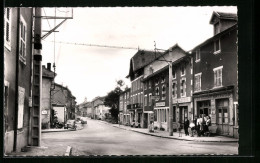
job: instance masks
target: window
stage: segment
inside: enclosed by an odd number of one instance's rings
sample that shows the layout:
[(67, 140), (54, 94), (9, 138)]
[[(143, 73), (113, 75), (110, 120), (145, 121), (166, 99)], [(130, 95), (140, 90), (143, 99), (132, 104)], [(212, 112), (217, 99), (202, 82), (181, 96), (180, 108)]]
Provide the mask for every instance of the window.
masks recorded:
[(158, 85), (159, 83), (159, 79), (157, 77), (155, 80), (155, 85)]
[(172, 83), (172, 94), (173, 98), (176, 98), (177, 96), (177, 85), (174, 81), (174, 83)]
[(141, 96), (140, 103), (143, 104), (143, 92), (141, 92)]
[(149, 85), (149, 90), (151, 88), (152, 82), (150, 79), (148, 83)]
[(144, 98), (144, 105), (147, 106), (148, 105), (147, 102), (147, 95), (145, 95)]
[(150, 92), (149, 96), (149, 100), (148, 98), (149, 104), (150, 107), (152, 104), (152, 99), (151, 98), (152, 94)]
[(195, 74), (195, 91), (200, 91), (201, 89), (201, 73), (197, 73), (199, 74)]
[(147, 90), (147, 82), (144, 82), (144, 90)]
[(181, 66), (181, 76), (184, 76), (185, 74), (185, 66)]
[(212, 54), (219, 54), (221, 52), (221, 48), (220, 39), (219, 39), (215, 41), (214, 44), (214, 53)]
[(155, 95), (158, 96), (159, 96), (159, 87), (156, 87), (155, 90)]
[(221, 66), (213, 69), (214, 73), (214, 87), (221, 87), (222, 85), (222, 72), (223, 66)]
[(19, 57), (20, 61), (22, 61), (25, 65), (26, 63), (26, 32), (27, 34), (26, 29), (26, 24), (22, 16), (21, 19), (20, 23), (20, 27), (19, 31), (20, 29), (19, 44)]
[(161, 78), (161, 83), (164, 83), (165, 81), (165, 77), (163, 75)]
[(172, 75), (173, 79), (176, 79), (176, 73), (174, 69), (172, 72), (173, 74)]
[(165, 85), (162, 85), (162, 100), (165, 100), (166, 98), (166, 89)]
[(220, 26), (218, 21), (216, 24), (215, 22), (214, 29), (214, 35), (218, 34), (220, 31)]
[(181, 90), (180, 88), (181, 92), (181, 97), (187, 96), (186, 95), (186, 83), (185, 79), (182, 79), (181, 82)]
[(197, 49), (196, 51), (196, 55), (195, 62), (199, 62), (200, 60), (200, 49)]
[[(159, 96), (159, 87), (156, 87), (155, 90), (155, 95), (158, 96)], [(155, 101), (159, 101), (159, 98), (156, 97)]]
[(4, 43), (5, 47), (9, 50), (11, 50), (11, 8), (5, 8), (4, 11)]

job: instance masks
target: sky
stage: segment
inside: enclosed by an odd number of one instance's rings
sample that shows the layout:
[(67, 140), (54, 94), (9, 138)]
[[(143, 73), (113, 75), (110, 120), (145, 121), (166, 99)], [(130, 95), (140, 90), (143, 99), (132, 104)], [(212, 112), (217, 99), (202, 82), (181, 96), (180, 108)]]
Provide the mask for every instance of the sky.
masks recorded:
[[(156, 48), (162, 49), (166, 50), (177, 43), (181, 47), (186, 51), (190, 50), (207, 39), (213, 36), (213, 26), (209, 24), (213, 11), (237, 13), (237, 6), (217, 6), (211, 7), (121, 7), (73, 8), (73, 19), (68, 19), (54, 32), (42, 41), (43, 47), (42, 52), (43, 60), (42, 64), (46, 66), (48, 62), (56, 65), (56, 75), (55, 82), (68, 87), (76, 98), (77, 104), (82, 103), (86, 98), (89, 101), (98, 96), (104, 96), (116, 87), (116, 80), (123, 79), (126, 85), (131, 86), (130, 80), (125, 78), (129, 72), (130, 60), (138, 50), (134, 49), (105, 48), (101, 47), (76, 45), (76, 43), (85, 44), (93, 44), (111, 46), (129, 47), (150, 50), (154, 50), (154, 42), (156, 42)], [(42, 30), (47, 31), (51, 29), (62, 21), (62, 19), (43, 19), (42, 24)], [(72, 8), (56, 8), (56, 16), (65, 16), (70, 17), (72, 14)], [(42, 12), (42, 16), (55, 16), (55, 8), (44, 8)], [(73, 44), (58, 43), (56, 42), (65, 42)], [(43, 31), (42, 35), (47, 33)]]

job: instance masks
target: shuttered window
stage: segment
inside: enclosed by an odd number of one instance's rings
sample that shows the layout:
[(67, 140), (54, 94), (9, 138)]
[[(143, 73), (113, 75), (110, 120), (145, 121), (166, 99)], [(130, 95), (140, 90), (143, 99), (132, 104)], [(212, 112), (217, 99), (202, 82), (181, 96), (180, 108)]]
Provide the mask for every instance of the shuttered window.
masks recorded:
[(24, 17), (21, 17), (20, 26), (19, 46), (19, 55), (20, 61), (22, 61), (25, 65), (26, 63), (26, 35), (27, 33), (26, 24), (23, 18)]
[(218, 87), (222, 86), (222, 72), (223, 66), (213, 69), (214, 73), (214, 87)]
[(7, 49), (11, 50), (11, 8), (5, 8), (4, 11), (4, 44)]

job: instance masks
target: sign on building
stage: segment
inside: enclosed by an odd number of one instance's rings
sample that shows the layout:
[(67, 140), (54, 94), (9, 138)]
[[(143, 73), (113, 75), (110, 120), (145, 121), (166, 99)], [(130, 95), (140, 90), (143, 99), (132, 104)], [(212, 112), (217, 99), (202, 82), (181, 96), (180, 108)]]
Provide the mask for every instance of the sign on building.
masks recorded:
[(156, 107), (165, 106), (165, 102), (158, 102), (157, 104), (156, 102)]
[(23, 127), (23, 123), (24, 107), (25, 91), (25, 89), (19, 86), (18, 91), (19, 91), (18, 98), (18, 126), (16, 127), (21, 128)]

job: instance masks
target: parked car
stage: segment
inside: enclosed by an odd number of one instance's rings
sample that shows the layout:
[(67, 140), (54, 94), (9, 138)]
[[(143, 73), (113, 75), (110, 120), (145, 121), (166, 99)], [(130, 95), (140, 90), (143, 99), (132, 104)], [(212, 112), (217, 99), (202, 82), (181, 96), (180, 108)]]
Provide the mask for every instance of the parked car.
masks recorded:
[(82, 123), (83, 124), (87, 124), (87, 117), (81, 117), (80, 119)]
[(72, 129), (76, 129), (76, 121), (74, 120), (67, 120), (67, 121), (64, 126), (65, 129), (71, 128)]

